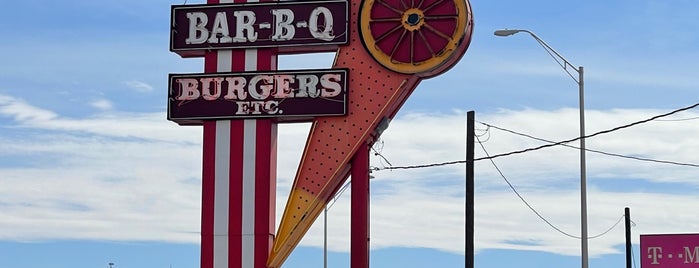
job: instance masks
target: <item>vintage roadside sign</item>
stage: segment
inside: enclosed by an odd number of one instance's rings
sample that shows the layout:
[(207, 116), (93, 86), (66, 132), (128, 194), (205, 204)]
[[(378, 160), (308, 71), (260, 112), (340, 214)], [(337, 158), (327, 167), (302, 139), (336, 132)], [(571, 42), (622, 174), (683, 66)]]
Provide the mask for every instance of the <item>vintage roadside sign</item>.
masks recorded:
[(195, 5), (174, 5), (171, 9), (171, 37), (170, 50), (184, 57), (203, 56), (204, 51), (210, 50), (223, 49), (267, 47), (290, 47), (289, 49), (318, 46), (335, 46), (348, 43), (348, 0), (338, 0), (242, 3)]
[(330, 69), (322, 70), (270, 71), (235, 73), (173, 74), (169, 75), (168, 119), (182, 125), (201, 124), (202, 120), (217, 119), (277, 118), (290, 121), (303, 120), (318, 116), (339, 116), (346, 115), (347, 109), (347, 69)]
[(652, 235), (640, 235), (640, 242), (641, 268), (666, 268), (699, 267), (699, 234), (654, 234)]
[[(202, 187), (202, 267), (279, 268), (299, 243), (322, 210), (349, 176), (361, 181), (369, 179), (368, 149), (422, 80), (444, 73), (457, 63), (470, 44), (473, 30), (473, 18), (469, 0), (305, 0), (240, 3), (248, 0), (207, 0), (207, 5), (172, 5), (170, 50), (183, 57), (204, 57), (206, 74), (170, 74), (169, 81), (168, 119), (182, 125), (204, 125)], [(278, 229), (274, 231), (275, 191), (277, 122), (313, 122)], [(364, 181), (353, 196), (352, 247), (352, 263), (359, 267), (369, 267), (368, 181)], [(278, 54), (335, 51), (334, 69), (320, 70), (274, 71)]]

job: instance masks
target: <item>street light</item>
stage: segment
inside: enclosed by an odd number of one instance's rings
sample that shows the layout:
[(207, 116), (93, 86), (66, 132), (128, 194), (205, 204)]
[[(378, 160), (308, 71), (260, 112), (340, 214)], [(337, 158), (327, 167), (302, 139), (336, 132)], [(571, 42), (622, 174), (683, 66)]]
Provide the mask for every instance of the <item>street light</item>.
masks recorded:
[[(580, 135), (580, 161), (581, 215), (581, 244), (582, 268), (588, 268), (588, 246), (587, 213), (586, 172), (585, 126), (584, 111), (584, 72), (582, 66), (577, 67), (574, 66), (557, 52), (531, 31), (518, 29), (506, 29), (502, 30), (497, 30), (493, 33), (497, 36), (506, 37), (521, 32), (527, 33), (534, 38), (579, 86), (579, 113)], [(576, 71), (578, 75), (577, 79), (569, 70), (568, 67)]]

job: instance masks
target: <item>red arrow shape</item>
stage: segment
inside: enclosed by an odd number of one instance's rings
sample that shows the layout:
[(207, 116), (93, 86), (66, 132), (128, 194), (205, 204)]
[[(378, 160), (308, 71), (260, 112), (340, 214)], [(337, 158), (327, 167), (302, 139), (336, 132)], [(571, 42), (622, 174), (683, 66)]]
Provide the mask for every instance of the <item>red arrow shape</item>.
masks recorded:
[[(366, 30), (386, 30), (387, 34), (383, 34), (371, 42), (365, 42), (361, 39), (358, 24), (350, 22), (350, 45), (339, 48), (333, 67), (349, 69), (348, 115), (343, 117), (327, 117), (314, 119), (296, 176), (268, 261), (268, 267), (279, 267), (299, 242), (331, 198), (349, 175), (349, 163), (362, 143), (373, 143), (377, 128), (383, 120), (392, 119), (423, 77), (432, 77), (452, 67), (464, 53), (470, 42), (472, 29), (471, 7), (463, 0), (434, 0), (410, 1), (414, 6), (405, 6), (397, 21), (380, 14), (382, 7), (389, 16), (395, 12), (395, 8), (383, 8), (398, 0), (379, 0), (377, 12), (361, 11), (359, 1), (351, 0), (351, 18), (360, 18), (360, 11), (367, 16), (379, 16), (374, 25), (364, 22), (363, 38), (367, 38)], [(445, 25), (446, 31), (461, 38), (454, 40), (447, 38), (442, 43), (446, 47), (438, 52), (435, 48), (440, 42), (427, 42), (423, 47), (436, 58), (444, 59), (427, 70), (421, 62), (411, 62), (421, 54), (411, 52), (430, 33), (418, 33), (422, 28), (427, 32), (440, 31), (439, 25)], [(433, 22), (437, 27), (427, 25), (432, 18), (449, 20), (458, 17), (458, 26), (449, 27), (444, 21)], [(397, 43), (393, 46), (385, 46), (382, 40), (391, 40), (391, 33), (404, 31), (400, 38), (394, 38)], [(383, 65), (395, 63), (402, 54), (408, 63), (398, 63), (397, 67), (390, 70)], [(411, 69), (413, 65), (421, 72), (410, 74), (396, 72)], [(362, 7), (374, 7), (374, 0), (363, 0)], [(384, 25), (384, 21), (397, 23), (398, 31)], [(452, 13), (456, 11), (463, 12), (457, 16), (430, 13)], [(370, 50), (365, 48), (364, 43), (374, 44)], [(446, 34), (432, 34), (436, 40)]]

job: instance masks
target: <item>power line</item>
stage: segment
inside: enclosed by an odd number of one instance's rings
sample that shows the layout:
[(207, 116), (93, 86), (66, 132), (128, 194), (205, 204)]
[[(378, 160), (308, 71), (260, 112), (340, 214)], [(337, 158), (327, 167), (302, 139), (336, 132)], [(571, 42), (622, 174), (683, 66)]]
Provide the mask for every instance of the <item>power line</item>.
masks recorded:
[(615, 224), (610, 227), (605, 231), (597, 235), (593, 236), (589, 236), (588, 239), (593, 239), (601, 237), (605, 235), (615, 228), (615, 227), (619, 225), (619, 224), (625, 217), (625, 215), (622, 215), (617, 221)]
[[(431, 167), (444, 166), (458, 164), (462, 164), (466, 163), (466, 160), (456, 160), (458, 161), (454, 161), (437, 163), (418, 165), (404, 166), (400, 166), (378, 167), (370, 167), (371, 171), (391, 170), (408, 169), (412, 169), (427, 168)], [(482, 159), (474, 159), (477, 160), (484, 160)]]
[(690, 118), (669, 119), (665, 119), (657, 120), (658, 121), (669, 122), (686, 121), (699, 120), (699, 117), (692, 117)]
[[(384, 143), (382, 139), (380, 142), (374, 143), (371, 147), (370, 149), (373, 151), (375, 156), (379, 156), (380, 158), (388, 164), (388, 166), (392, 166), (391, 162), (385, 157), (381, 154), (381, 152), (383, 149)], [(373, 147), (376, 146), (377, 143), (379, 143), (381, 144), (381, 148), (378, 150)]]
[[(581, 237), (570, 234), (564, 231), (552, 223), (547, 219), (530, 204), (526, 200), (517, 190), (511, 182), (507, 178), (501, 170), (494, 161), (493, 158), (488, 158), (496, 170), (514, 193), (534, 214), (543, 221), (550, 227), (560, 233), (566, 236), (577, 239), (581, 239)], [(588, 239), (593, 239), (601, 237), (605, 235), (615, 228), (621, 221), (626, 215), (622, 215), (619, 220), (606, 230), (598, 235), (592, 236), (588, 236)], [(488, 156), (489, 154), (485, 148), (485, 147), (478, 137), (475, 137), (486, 155)]]
[[(638, 121), (606, 130), (601, 131), (585, 136), (583, 138), (588, 138), (609, 133), (634, 126), (652, 121), (654, 120), (698, 107), (699, 103), (697, 103), (686, 107), (674, 110), (670, 112), (654, 116), (647, 119)], [(565, 144), (579, 140), (583, 137), (577, 137), (572, 139), (566, 140), (520, 150), (474, 159), (476, 161), (491, 159), (508, 156), (534, 151), (547, 148), (561, 145), (570, 146)], [(371, 167), (370, 171), (391, 170), (399, 170), (425, 168), (467, 163), (464, 159), (455, 161), (417, 165), (404, 166), (376, 167)], [(699, 167), (699, 165), (660, 160), (652, 160), (638, 157), (624, 156), (624, 158), (668, 164), (683, 165), (693, 167)], [(622, 156), (610, 153), (604, 153), (611, 156)], [(601, 151), (591, 151), (594, 152), (602, 153)]]
[[(642, 161), (683, 166), (695, 167), (699, 168), (699, 164), (685, 163), (678, 162), (674, 161), (665, 160), (661, 160), (639, 157), (606, 152), (588, 148), (586, 148), (586, 151), (592, 152), (605, 155), (635, 160)], [(489, 127), (490, 128), (494, 128), (502, 131), (532, 139), (549, 143), (555, 143), (555, 142), (548, 140), (536, 137), (526, 134), (507, 129), (482, 122), (478, 122)], [(571, 148), (579, 149), (579, 147), (573, 145), (565, 144), (560, 145)]]
[[(578, 137), (571, 139), (557, 142), (550, 144), (542, 145), (537, 147), (529, 148), (522, 150), (490, 156), (489, 158), (496, 158), (506, 156), (514, 155), (546, 148), (560, 145), (569, 143), (585, 138), (585, 139), (593, 137), (600, 135), (609, 133), (634, 126), (645, 123), (664, 117), (672, 115), (677, 113), (695, 108), (699, 106), (699, 102), (695, 104), (687, 107), (682, 108), (663, 114), (657, 115), (647, 119), (620, 126), (610, 129), (601, 131), (582, 137)], [(480, 159), (475, 159), (476, 161), (485, 159), (487, 158), (478, 158)]]
[[(548, 225), (555, 230), (562, 234), (572, 238), (579, 238), (564, 231), (557, 227), (540, 214), (538, 211), (531, 206), (509, 181), (500, 169), (494, 162), (493, 158), (488, 158), (496, 170), (505, 181), (518, 198), (538, 217)], [(477, 138), (479, 144), (487, 156), (489, 156), (489, 154), (485, 148), (482, 142)]]

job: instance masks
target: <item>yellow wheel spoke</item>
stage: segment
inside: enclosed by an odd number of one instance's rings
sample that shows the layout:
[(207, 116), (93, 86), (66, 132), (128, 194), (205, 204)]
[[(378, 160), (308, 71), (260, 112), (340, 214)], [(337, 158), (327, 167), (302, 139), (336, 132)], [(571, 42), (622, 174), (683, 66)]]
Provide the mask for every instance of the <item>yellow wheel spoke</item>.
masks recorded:
[(389, 31), (383, 34), (375, 39), (375, 43), (379, 43), (381, 41), (385, 38), (399, 30), (403, 28), (400, 24)]
[(420, 0), (420, 1), (417, 6), (414, 7), (416, 8), (421, 8), (424, 3), (424, 0)]
[(415, 52), (415, 47), (414, 43), (415, 35), (415, 31), (410, 31), (410, 60), (411, 64), (415, 64), (414, 54)]
[(394, 46), (389, 56), (390, 59), (394, 59), (395, 52), (399, 49), (398, 48), (402, 42), (405, 37), (407, 30), (404, 30), (399, 39), (394, 45)]
[(404, 10), (410, 8), (406, 5), (408, 4), (405, 4), (404, 0), (399, 0), (400, 3)]
[(372, 19), (370, 22), (370, 24), (376, 22), (396, 22), (400, 23), (401, 22), (401, 18), (397, 17), (399, 18), (386, 18)]
[(445, 34), (438, 30), (428, 24), (425, 24), (424, 27), (429, 30), (436, 34), (444, 39), (449, 41), (452, 40), (452, 37), (446, 34)]
[(433, 57), (437, 56), (436, 55), (433, 48), (431, 46), (422, 32), (420, 32), (422, 31), (418, 32), (420, 37), (421, 37), (422, 42), (423, 42), (432, 56)]
[(457, 20), (459, 18), (458, 15), (445, 15), (431, 16), (427, 15), (423, 18), (426, 20), (438, 20), (453, 19)]
[[(424, 8), (423, 11), (424, 12), (426, 13), (430, 11), (429, 10), (437, 6), (443, 2), (445, 1), (443, 0), (441, 1), (436, 1), (430, 5)], [(454, 0), (457, 1), (459, 0)]]

